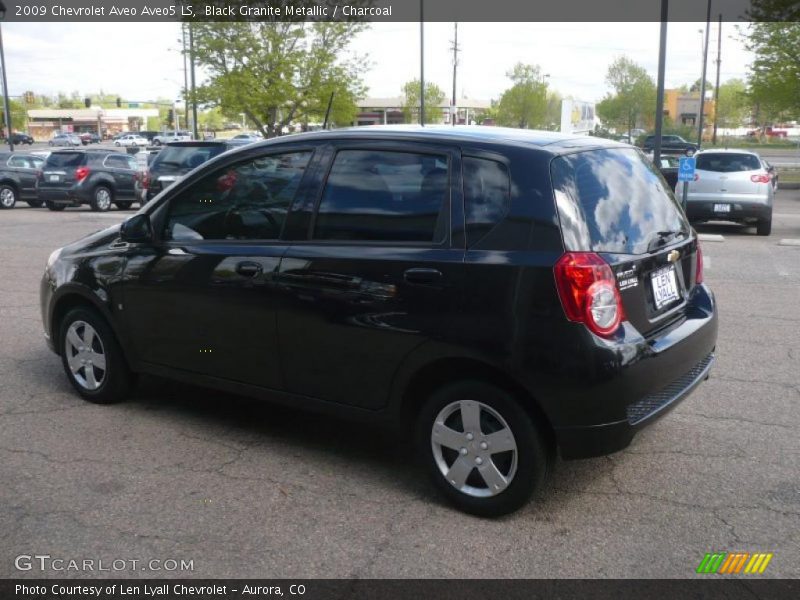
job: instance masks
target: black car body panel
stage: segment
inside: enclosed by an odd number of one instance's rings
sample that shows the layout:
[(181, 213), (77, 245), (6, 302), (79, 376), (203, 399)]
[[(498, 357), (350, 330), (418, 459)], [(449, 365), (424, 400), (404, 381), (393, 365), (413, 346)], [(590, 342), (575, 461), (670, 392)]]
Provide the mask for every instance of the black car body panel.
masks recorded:
[[(697, 144), (685, 140), (679, 136), (673, 135), (662, 135), (661, 152), (667, 154), (684, 154), (690, 151), (695, 153), (698, 149)], [(648, 135), (643, 143), (643, 150), (646, 152), (653, 152), (655, 145), (655, 136)]]
[(36, 189), (37, 169), (41, 168), (44, 159), (38, 156), (17, 152), (12, 153), (6, 152), (0, 152), (0, 184), (7, 184), (15, 188), (19, 199), (25, 201), (37, 199)]
[[(163, 375), (297, 406), (396, 422), (410, 409), (423, 382), (455, 374), (485, 376), (514, 391), (554, 432), (563, 456), (570, 458), (608, 453), (627, 446), (637, 430), (686, 396), (708, 373), (716, 346), (717, 322), (715, 300), (707, 285), (695, 282), (696, 235), (687, 227), (677, 239), (633, 254), (602, 252), (618, 281), (628, 281), (621, 295), (628, 317), (611, 336), (601, 337), (565, 317), (554, 276), (554, 265), (580, 236), (557, 205), (550, 168), (556, 159), (593, 151), (640, 151), (607, 140), (489, 128), (374, 128), (297, 135), (255, 144), (217, 156), (156, 196), (139, 214), (147, 214), (156, 239), (145, 243), (124, 243), (114, 227), (63, 248), (47, 268), (42, 284), (42, 312), (47, 338), (52, 340), (66, 306), (88, 300), (110, 321), (133, 370)], [(438, 177), (432, 184), (445, 193), (430, 241), (324, 239), (319, 232), (339, 214), (321, 216), (328, 192), (338, 184), (337, 158), (362, 152), (419, 157)], [(306, 157), (278, 234), (271, 240), (175, 238), (168, 211), (207, 179), (231, 182), (231, 168), (277, 155)], [(488, 160), (508, 175), (508, 196), (503, 213), (484, 228), (464, 206), (470, 183), (463, 174), (465, 161)], [(668, 261), (675, 266), (681, 298), (659, 310), (653, 308), (648, 278)], [(402, 161), (384, 168), (384, 179), (404, 183), (392, 173), (412, 172), (412, 163)], [(657, 174), (651, 183), (674, 199)], [(385, 218), (377, 212), (368, 227)], [(232, 209), (219, 209), (228, 218)]]

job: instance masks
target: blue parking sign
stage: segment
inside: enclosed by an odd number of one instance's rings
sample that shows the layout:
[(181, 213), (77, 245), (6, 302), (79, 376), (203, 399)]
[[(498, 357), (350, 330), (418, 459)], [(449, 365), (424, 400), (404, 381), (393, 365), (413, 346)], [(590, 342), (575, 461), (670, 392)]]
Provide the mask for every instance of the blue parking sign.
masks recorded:
[(696, 165), (696, 157), (680, 157), (679, 162), (678, 177), (678, 181), (682, 181), (685, 182), (694, 180)]

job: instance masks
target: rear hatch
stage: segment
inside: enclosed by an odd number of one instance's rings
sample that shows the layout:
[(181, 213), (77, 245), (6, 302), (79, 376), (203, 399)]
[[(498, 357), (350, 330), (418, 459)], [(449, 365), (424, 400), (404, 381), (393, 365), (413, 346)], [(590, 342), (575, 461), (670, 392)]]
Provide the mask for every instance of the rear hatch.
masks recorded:
[(156, 155), (149, 167), (147, 179), (148, 197), (153, 197), (191, 171), (209, 160), (227, 150), (225, 143), (194, 142), (169, 143)]
[(766, 175), (766, 171), (757, 156), (749, 153), (715, 152), (697, 154), (695, 181), (690, 182), (688, 191), (690, 200), (712, 199), (717, 200), (724, 196), (734, 199), (738, 197), (745, 197), (764, 193), (763, 181), (754, 181), (752, 176)]
[(552, 161), (551, 172), (565, 248), (568, 252), (595, 253), (611, 267), (622, 302), (625, 318), (643, 335), (653, 334), (685, 317), (688, 296), (695, 284), (697, 240), (674, 195), (655, 166), (639, 150), (626, 148), (583, 151), (557, 157)]
[(51, 153), (47, 158), (42, 168), (38, 183), (39, 189), (52, 190), (69, 189), (76, 181), (76, 170), (84, 165), (86, 160), (86, 153), (78, 151), (57, 151)]

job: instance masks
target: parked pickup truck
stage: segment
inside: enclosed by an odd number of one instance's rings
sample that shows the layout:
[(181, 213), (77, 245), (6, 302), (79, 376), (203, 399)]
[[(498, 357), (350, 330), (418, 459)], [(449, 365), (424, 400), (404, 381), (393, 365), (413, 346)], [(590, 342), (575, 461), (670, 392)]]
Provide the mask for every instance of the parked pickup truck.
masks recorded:
[(753, 137), (759, 137), (763, 136), (770, 137), (784, 138), (788, 137), (787, 131), (783, 130), (778, 130), (768, 126), (762, 128), (749, 131), (747, 135)]
[(177, 132), (168, 132), (164, 134), (160, 134), (153, 137), (152, 142), (154, 146), (160, 146), (171, 142), (186, 141), (190, 141), (192, 138), (188, 132), (179, 131)]

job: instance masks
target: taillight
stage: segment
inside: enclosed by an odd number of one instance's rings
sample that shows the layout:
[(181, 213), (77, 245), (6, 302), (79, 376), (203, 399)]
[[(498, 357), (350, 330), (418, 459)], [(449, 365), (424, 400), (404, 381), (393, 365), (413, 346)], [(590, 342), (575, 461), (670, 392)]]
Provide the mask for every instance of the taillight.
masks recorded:
[(553, 267), (559, 296), (567, 318), (571, 321), (583, 323), (595, 334), (606, 337), (614, 333), (624, 318), (624, 311), (613, 273), (609, 265), (597, 254), (584, 252), (568, 252), (563, 255)]
[(751, 176), (751, 181), (755, 183), (770, 183), (771, 179), (769, 175), (767, 174), (757, 174)]
[(141, 185), (143, 189), (149, 189), (150, 182), (150, 178), (149, 173), (142, 173), (140, 179)]
[(80, 182), (88, 176), (90, 171), (88, 167), (84, 166), (77, 168), (75, 172), (75, 179)]
[(702, 284), (704, 279), (703, 266), (703, 259), (701, 247), (698, 240), (696, 248), (696, 269), (695, 284)]

